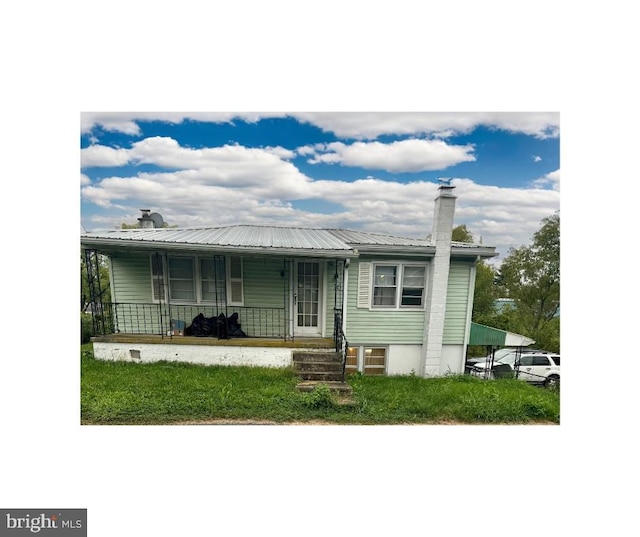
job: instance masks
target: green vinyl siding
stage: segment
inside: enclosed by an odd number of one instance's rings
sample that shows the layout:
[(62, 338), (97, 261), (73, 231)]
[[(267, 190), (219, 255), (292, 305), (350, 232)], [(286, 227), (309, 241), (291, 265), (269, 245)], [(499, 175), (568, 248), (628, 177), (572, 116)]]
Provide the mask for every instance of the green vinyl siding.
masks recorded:
[[(157, 303), (153, 304), (151, 278), (150, 257), (148, 253), (111, 256), (112, 273), (111, 277), (114, 291), (113, 300), (120, 304), (117, 309), (117, 327), (121, 332), (128, 333), (147, 332), (162, 333), (169, 329), (170, 318), (184, 321), (186, 326), (190, 325), (194, 317), (201, 313), (206, 317), (212, 317), (223, 313), (230, 315), (237, 312), (243, 331), (249, 335), (258, 335), (272, 334), (284, 337), (286, 332), (288, 301), (288, 271), (281, 275), (285, 267), (283, 258), (258, 257), (254, 258), (243, 258), (244, 306), (230, 306), (221, 310), (211, 303), (194, 304), (174, 301), (170, 304), (163, 304), (163, 317), (162, 328), (160, 322), (160, 312)], [(134, 306), (129, 304), (147, 304), (143, 306)]]
[(244, 307), (229, 306), (229, 315), (237, 311), (242, 329), (248, 336), (271, 334), (283, 338), (287, 332), (287, 321), (289, 294), (288, 289), (290, 283), (288, 277), (289, 272), (285, 268), (285, 262), (282, 258), (260, 257), (244, 257), (243, 265)]
[(288, 302), (288, 269), (283, 276), (282, 273), (285, 269), (284, 259), (264, 257), (262, 258), (243, 258), (243, 280), (245, 303), (245, 307), (271, 307), (282, 308), (285, 303), (285, 297)]
[[(373, 309), (356, 307), (358, 295), (358, 267), (360, 262), (371, 262), (373, 259), (363, 257), (358, 260), (352, 260), (349, 270), (347, 320), (346, 334), (349, 342), (365, 341), (369, 344), (422, 344), (425, 313), (424, 309), (416, 310), (387, 310), (377, 311)], [(443, 344), (462, 344), (465, 336), (469, 295), (469, 281), (472, 263), (462, 261), (452, 260), (450, 268), (443, 339)], [(404, 260), (395, 258), (388, 261), (401, 261), (414, 262), (415, 258)], [(381, 262), (380, 258), (374, 258), (377, 263)]]
[[(375, 259), (364, 257), (352, 260), (349, 268), (348, 283), (347, 316), (346, 335), (348, 342), (365, 342), (372, 345), (381, 344), (422, 344), (424, 317), (424, 309), (414, 310), (373, 310), (362, 308), (357, 308), (359, 266), (360, 262), (371, 262)], [(407, 260), (407, 262), (416, 262), (415, 257)], [(381, 262), (385, 260), (376, 257), (375, 262)], [(394, 258), (388, 261), (402, 261), (402, 259)]]
[(110, 257), (111, 271), (112, 301), (118, 304), (113, 311), (115, 327), (120, 333), (152, 333), (159, 334), (169, 329), (168, 317), (167, 312), (163, 312), (163, 317), (168, 321), (161, 324), (161, 318), (159, 307), (152, 303), (150, 257), (148, 253), (121, 256), (114, 256)]
[(445, 322), (443, 336), (443, 344), (463, 344), (467, 327), (469, 296), (469, 280), (473, 264), (469, 262), (452, 260), (450, 265), (445, 318)]
[(127, 302), (152, 302), (152, 296), (150, 258), (149, 254), (141, 254), (137, 255), (128, 255), (124, 257), (111, 257), (111, 275), (112, 287), (114, 291), (113, 301), (122, 303)]

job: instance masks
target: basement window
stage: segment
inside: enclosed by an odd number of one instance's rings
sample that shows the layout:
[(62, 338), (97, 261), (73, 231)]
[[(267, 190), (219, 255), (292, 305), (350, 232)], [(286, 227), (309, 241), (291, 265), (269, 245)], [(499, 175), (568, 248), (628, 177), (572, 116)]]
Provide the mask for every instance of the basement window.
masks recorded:
[(364, 352), (364, 364), (363, 373), (366, 375), (384, 375), (386, 371), (386, 359), (387, 349), (383, 347), (365, 347)]
[(348, 347), (346, 357), (345, 373), (355, 373), (359, 370), (358, 365), (358, 361), (359, 347)]

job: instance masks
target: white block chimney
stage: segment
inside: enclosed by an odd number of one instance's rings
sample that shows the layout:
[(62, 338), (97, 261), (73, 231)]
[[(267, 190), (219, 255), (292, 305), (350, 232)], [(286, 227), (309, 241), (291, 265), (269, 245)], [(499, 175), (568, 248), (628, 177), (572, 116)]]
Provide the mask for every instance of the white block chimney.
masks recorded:
[(140, 228), (154, 228), (154, 223), (150, 215), (150, 210), (148, 209), (140, 209), (142, 213), (142, 217), (138, 218), (138, 220), (140, 223)]
[(422, 349), (423, 376), (428, 377), (440, 375), (444, 326), (451, 251), (451, 246), (456, 197), (452, 192), (455, 187), (443, 183), (439, 188), (439, 195), (435, 200), (435, 205), (431, 240), (435, 247), (435, 255), (430, 268), (427, 286), (427, 297)]

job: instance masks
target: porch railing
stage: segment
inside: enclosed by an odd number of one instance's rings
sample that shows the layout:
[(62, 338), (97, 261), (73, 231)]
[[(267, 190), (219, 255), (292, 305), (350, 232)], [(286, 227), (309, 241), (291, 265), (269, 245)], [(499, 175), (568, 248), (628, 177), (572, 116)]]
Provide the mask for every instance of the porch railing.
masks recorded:
[(106, 335), (116, 333), (125, 333), (170, 336), (174, 335), (174, 331), (184, 330), (192, 324), (194, 318), (201, 314), (206, 318), (218, 317), (222, 313), (228, 318), (237, 312), (237, 320), (241, 330), (248, 337), (259, 337), (285, 339), (290, 338), (289, 325), (284, 307), (260, 307), (197, 305), (182, 305), (150, 303), (110, 303), (103, 303), (102, 311), (95, 314), (102, 316), (103, 333), (98, 335)]
[(349, 345), (346, 336), (342, 327), (343, 326), (342, 319), (342, 311), (336, 308), (334, 311), (334, 335), (335, 351), (341, 354), (342, 366), (342, 380), (344, 381), (345, 377), (347, 353)]

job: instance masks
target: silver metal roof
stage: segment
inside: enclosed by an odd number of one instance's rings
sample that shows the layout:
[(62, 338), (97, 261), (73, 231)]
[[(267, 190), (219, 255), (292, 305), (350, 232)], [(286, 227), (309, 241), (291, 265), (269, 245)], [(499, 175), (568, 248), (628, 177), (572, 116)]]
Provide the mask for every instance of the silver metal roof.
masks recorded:
[[(428, 239), (411, 238), (341, 229), (319, 229), (269, 226), (239, 225), (235, 226), (206, 228), (158, 228), (113, 230), (81, 234), (81, 242), (86, 247), (117, 247), (127, 244), (143, 247), (156, 247), (163, 246), (171, 249), (175, 248), (202, 247), (210, 249), (240, 249), (252, 251), (261, 251), (322, 254), (339, 253), (350, 255), (357, 255), (356, 250), (383, 251), (389, 249), (393, 251), (419, 251), (426, 253), (434, 250), (434, 244)], [(494, 249), (478, 245), (462, 243), (454, 243), (454, 249), (478, 249), (486, 256), (492, 256)]]
[(350, 230), (338, 229), (326, 230), (336, 237), (342, 240), (346, 243), (354, 247), (370, 245), (391, 246), (430, 247), (434, 245), (428, 240), (424, 239), (408, 238), (389, 235)]

